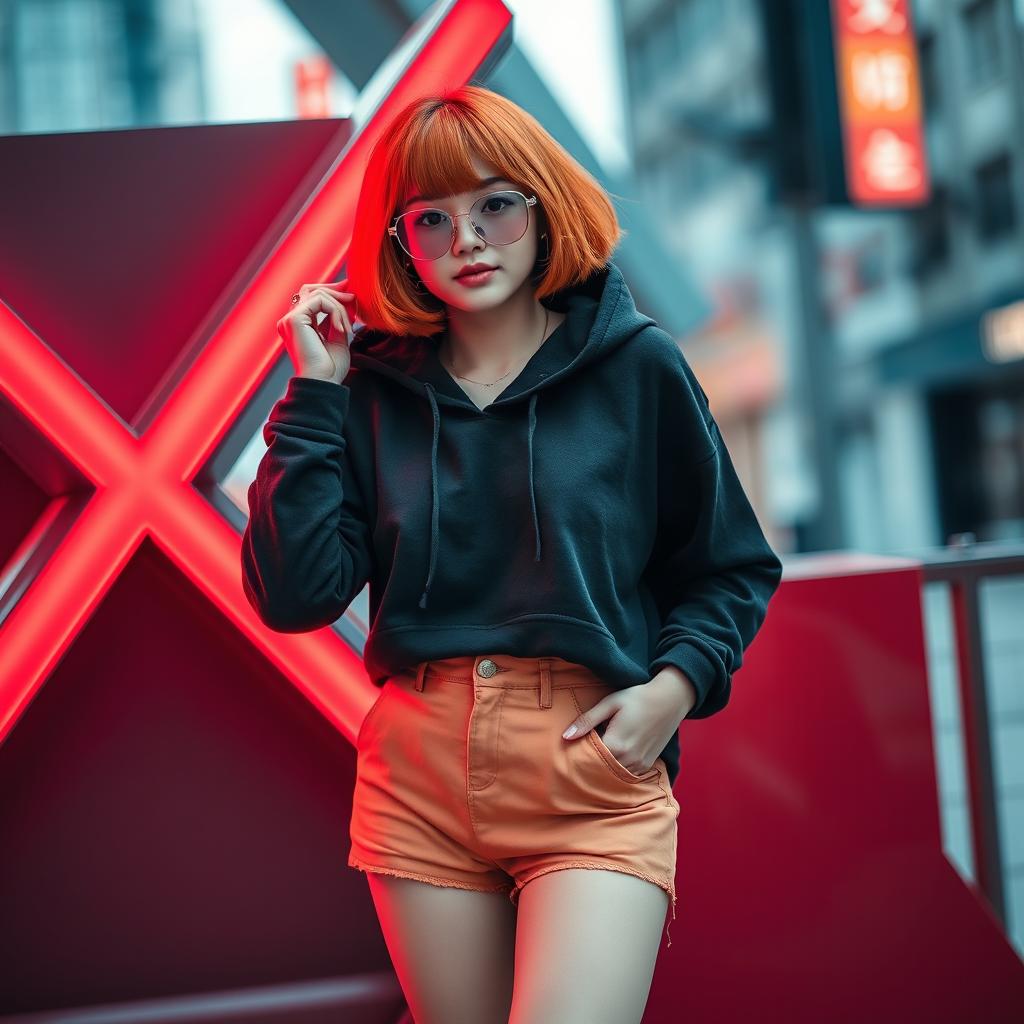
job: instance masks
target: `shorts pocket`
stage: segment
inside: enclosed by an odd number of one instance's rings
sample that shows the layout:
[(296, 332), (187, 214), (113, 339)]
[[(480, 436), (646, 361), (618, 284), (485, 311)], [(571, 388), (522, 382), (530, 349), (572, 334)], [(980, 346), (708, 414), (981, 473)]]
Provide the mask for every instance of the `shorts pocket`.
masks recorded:
[(389, 689), (390, 678), (380, 687), (380, 692), (372, 705), (365, 715), (360, 726), (355, 743), (357, 750), (361, 748), (362, 742), (368, 726), (370, 722), (380, 707)]
[[(595, 729), (591, 729), (583, 741), (589, 743), (589, 747), (613, 775), (626, 782), (636, 784), (659, 779), (659, 771), (657, 763), (643, 775), (637, 775), (617, 760)], [(578, 714), (582, 715), (584, 710), (579, 701), (574, 688), (569, 689)]]

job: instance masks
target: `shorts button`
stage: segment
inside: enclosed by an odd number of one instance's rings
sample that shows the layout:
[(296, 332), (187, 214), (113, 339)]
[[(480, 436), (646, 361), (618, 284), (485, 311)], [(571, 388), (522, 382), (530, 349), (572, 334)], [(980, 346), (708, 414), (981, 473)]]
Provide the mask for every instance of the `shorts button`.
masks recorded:
[(485, 678), (489, 678), (495, 675), (498, 670), (497, 666), (491, 659), (484, 659), (478, 664), (477, 671), (479, 675)]

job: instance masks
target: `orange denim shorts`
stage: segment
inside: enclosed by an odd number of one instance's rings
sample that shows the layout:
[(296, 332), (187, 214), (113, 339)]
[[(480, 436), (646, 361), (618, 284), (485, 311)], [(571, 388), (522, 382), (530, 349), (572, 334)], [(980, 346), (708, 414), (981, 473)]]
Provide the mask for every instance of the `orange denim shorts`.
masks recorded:
[(514, 906), (525, 883), (547, 872), (578, 867), (620, 871), (648, 880), (667, 891), (675, 919), (678, 804), (669, 785), (666, 765), (660, 756), (648, 772), (637, 776), (614, 757), (595, 728), (578, 740), (562, 739), (565, 727), (615, 689), (584, 666), (555, 657), (519, 657), (495, 653), (425, 661), (406, 672), (389, 677), (361, 725), (357, 740), (357, 774), (353, 798), (348, 865), (363, 871), (389, 874), (462, 889), (508, 893)]

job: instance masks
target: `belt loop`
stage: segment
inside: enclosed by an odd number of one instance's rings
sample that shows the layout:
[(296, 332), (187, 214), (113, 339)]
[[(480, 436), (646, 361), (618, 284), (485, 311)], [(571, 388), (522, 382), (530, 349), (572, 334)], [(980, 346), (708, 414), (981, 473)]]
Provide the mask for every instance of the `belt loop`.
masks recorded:
[(418, 691), (423, 691), (424, 687), (424, 677), (426, 669), (428, 665), (428, 661), (422, 661), (418, 666), (415, 684), (415, 689)]
[(551, 675), (550, 670), (550, 659), (544, 658), (540, 658), (540, 687), (539, 706), (542, 708), (551, 708), (553, 705)]

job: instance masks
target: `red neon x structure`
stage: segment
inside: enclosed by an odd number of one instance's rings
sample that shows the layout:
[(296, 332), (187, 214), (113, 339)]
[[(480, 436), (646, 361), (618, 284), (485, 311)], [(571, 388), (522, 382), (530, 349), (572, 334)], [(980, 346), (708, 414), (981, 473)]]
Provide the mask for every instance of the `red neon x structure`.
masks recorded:
[[(193, 480), (280, 355), (282, 341), (272, 327), (299, 282), (329, 280), (342, 263), (349, 244), (359, 190), (371, 148), (397, 111), (418, 97), (469, 81), (509, 26), (512, 15), (500, 0), (451, 0), (440, 11), (433, 28), (366, 125), (361, 126), (278, 245), (142, 436), (117, 416), (10, 308), (0, 301), (0, 387), (24, 417), (93, 483), (95, 492), (67, 534), (0, 627), (0, 744), (148, 534), (163, 551), (335, 726), (353, 738), (374, 692), (358, 655), (329, 627), (305, 634), (278, 634), (264, 627), (246, 601), (241, 585), (239, 534), (193, 487)], [(22, 553), (32, 548), (69, 499), (56, 497), (21, 546)]]

